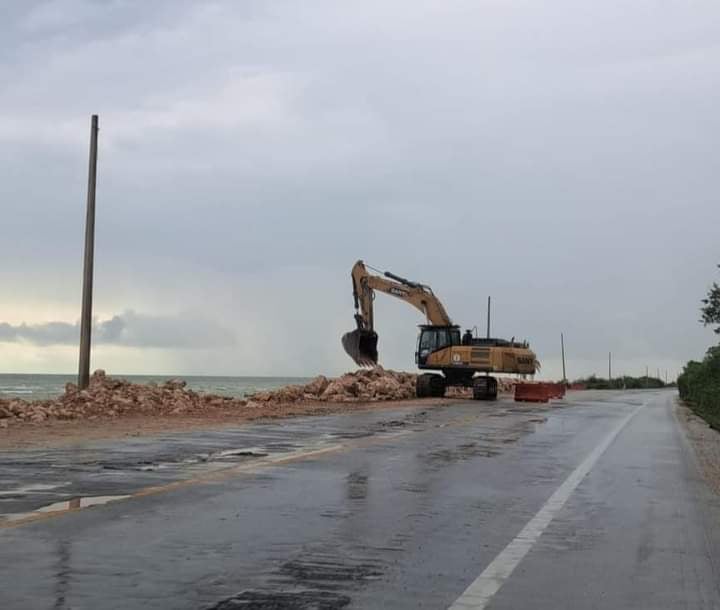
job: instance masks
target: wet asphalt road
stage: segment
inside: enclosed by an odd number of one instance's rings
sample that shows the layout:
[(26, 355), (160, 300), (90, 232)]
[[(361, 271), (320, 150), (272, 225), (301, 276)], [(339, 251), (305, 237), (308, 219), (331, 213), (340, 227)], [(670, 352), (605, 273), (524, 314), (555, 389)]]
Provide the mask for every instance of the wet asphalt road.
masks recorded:
[(0, 608), (162, 608), (225, 609), (447, 608), (457, 602), (456, 608), (720, 608), (720, 501), (705, 484), (673, 411), (674, 393), (664, 392), (577, 392), (549, 406), (531, 406), (502, 401), (492, 405), (465, 401), (437, 408), (412, 407), (248, 425), (224, 431), (177, 434), (40, 451), (3, 452), (0, 461)]

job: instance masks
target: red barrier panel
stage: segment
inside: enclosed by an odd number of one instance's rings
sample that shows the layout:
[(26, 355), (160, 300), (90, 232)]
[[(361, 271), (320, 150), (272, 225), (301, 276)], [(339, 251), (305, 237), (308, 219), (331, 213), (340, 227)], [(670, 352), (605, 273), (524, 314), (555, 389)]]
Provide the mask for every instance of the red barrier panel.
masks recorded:
[(547, 383), (548, 389), (550, 394), (550, 398), (562, 399), (565, 395), (566, 389), (565, 384), (561, 383)]
[(548, 402), (550, 396), (546, 384), (540, 383), (531, 384), (529, 383), (519, 383), (515, 385), (515, 393), (514, 400), (520, 402)]

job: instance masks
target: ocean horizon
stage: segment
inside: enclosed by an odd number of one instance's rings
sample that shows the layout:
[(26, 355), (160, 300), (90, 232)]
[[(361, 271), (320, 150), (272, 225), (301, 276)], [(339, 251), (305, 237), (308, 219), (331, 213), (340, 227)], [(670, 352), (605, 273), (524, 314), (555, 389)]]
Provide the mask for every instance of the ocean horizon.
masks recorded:
[[(187, 382), (188, 388), (201, 393), (208, 393), (241, 398), (247, 395), (258, 391), (271, 390), (291, 384), (300, 384), (308, 382), (312, 377), (276, 376), (218, 376), (196, 375), (134, 375), (112, 374), (112, 377), (140, 384), (160, 383), (172, 379), (181, 379)], [(19, 398), (27, 400), (43, 400), (63, 395), (66, 383), (77, 383), (77, 374), (23, 374), (5, 373), (0, 375), (0, 398)]]

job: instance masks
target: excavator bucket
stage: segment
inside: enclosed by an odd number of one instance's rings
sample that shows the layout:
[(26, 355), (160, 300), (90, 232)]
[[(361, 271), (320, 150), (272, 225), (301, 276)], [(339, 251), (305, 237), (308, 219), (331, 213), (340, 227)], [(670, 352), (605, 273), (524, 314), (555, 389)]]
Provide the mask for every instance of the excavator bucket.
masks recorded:
[(361, 367), (371, 367), (378, 363), (378, 353), (377, 349), (378, 337), (377, 333), (371, 330), (358, 329), (344, 334), (342, 338), (342, 344), (347, 354)]

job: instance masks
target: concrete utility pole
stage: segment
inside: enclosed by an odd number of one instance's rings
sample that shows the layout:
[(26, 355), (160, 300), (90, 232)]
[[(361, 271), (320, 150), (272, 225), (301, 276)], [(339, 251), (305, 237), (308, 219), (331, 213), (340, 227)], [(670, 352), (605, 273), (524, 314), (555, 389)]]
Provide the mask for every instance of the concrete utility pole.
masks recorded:
[(646, 367), (645, 384), (646, 390), (649, 386), (649, 368), (646, 364)]
[(489, 340), (490, 337), (490, 320), (491, 302), (491, 298), (492, 297), (488, 296), (487, 315), (487, 333), (486, 335)]
[(611, 366), (611, 352), (609, 352), (608, 359), (608, 381), (611, 381), (612, 379)]
[(561, 351), (562, 359), (563, 379), (563, 383), (567, 383), (566, 371), (565, 360), (564, 341), (564, 337), (562, 332), (561, 335)]
[(92, 311), (94, 252), (95, 213), (97, 166), (98, 115), (92, 115), (91, 128), (87, 199), (83, 277), (82, 308), (80, 326), (80, 347), (78, 381), (78, 388), (83, 389), (88, 387), (90, 372), (91, 328), (92, 318)]

